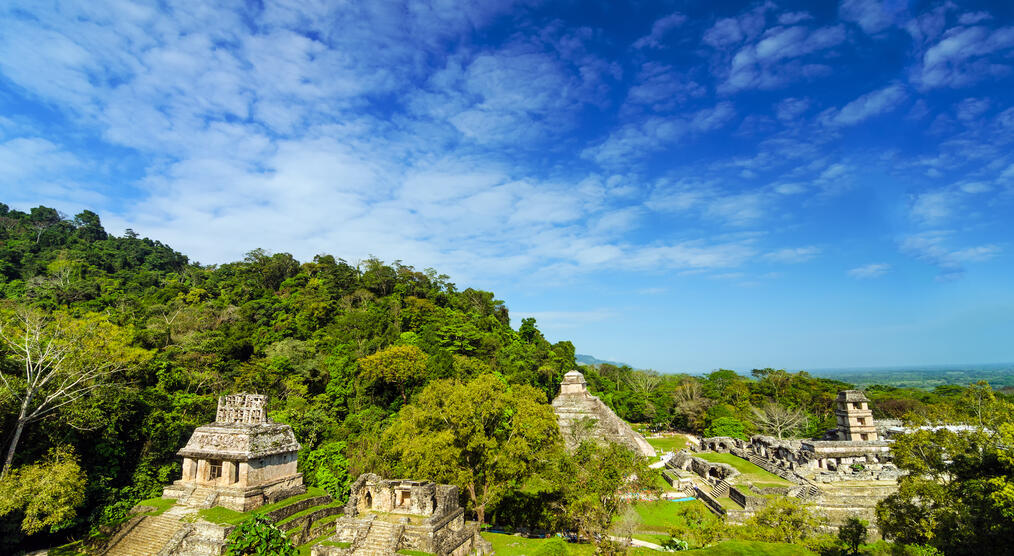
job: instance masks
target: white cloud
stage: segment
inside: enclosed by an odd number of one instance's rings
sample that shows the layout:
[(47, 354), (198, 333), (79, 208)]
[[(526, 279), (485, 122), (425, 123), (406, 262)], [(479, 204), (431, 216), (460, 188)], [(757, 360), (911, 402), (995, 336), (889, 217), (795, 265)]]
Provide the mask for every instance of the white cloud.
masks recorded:
[(869, 279), (881, 277), (891, 269), (891, 265), (886, 263), (871, 263), (850, 269), (847, 273), (850, 276), (857, 279)]
[(791, 121), (796, 119), (808, 110), (812, 103), (809, 98), (790, 98), (782, 99), (776, 106), (776, 115), (779, 120), (786, 121)]
[(946, 231), (928, 231), (904, 237), (900, 240), (899, 246), (902, 252), (929, 263), (938, 267), (940, 271), (938, 279), (943, 280), (951, 280), (963, 277), (966, 263), (984, 262), (991, 259), (1001, 252), (1001, 248), (993, 244), (989, 244), (964, 247), (954, 247), (952, 239), (954, 233)]
[(821, 249), (815, 246), (804, 246), (806, 247), (784, 248), (764, 254), (764, 258), (770, 261), (780, 263), (801, 263), (812, 259), (821, 253)]
[(993, 30), (980, 25), (971, 27), (956, 27), (948, 30), (941, 39), (927, 49), (922, 57), (921, 66), (915, 76), (916, 81), (925, 89), (944, 87), (958, 88), (967, 86), (984, 79), (1009, 74), (1011, 70), (1009, 63), (1004, 63), (1004, 59), (991, 59), (992, 54), (1007, 53), (1014, 47), (1014, 27), (1004, 27)]
[(745, 45), (732, 57), (727, 77), (720, 87), (721, 92), (733, 92), (746, 89), (777, 89), (794, 81), (830, 74), (830, 66), (814, 61), (803, 61), (812, 54), (816, 54), (836, 46), (844, 41), (846, 36), (842, 26), (834, 26), (812, 29), (802, 26), (778, 27), (769, 28), (756, 42)]
[(663, 45), (662, 40), (669, 31), (682, 25), (688, 19), (685, 15), (678, 13), (674, 13), (663, 17), (655, 21), (649, 34), (640, 38), (632, 44), (635, 49), (650, 48), (661, 48)]
[(678, 73), (670, 66), (654, 62), (647, 62), (642, 66), (637, 78), (637, 82), (628, 90), (625, 109), (632, 105), (650, 106), (653, 111), (669, 110), (678, 106), (690, 99), (704, 96), (707, 91), (705, 87), (686, 76)]
[(870, 118), (895, 110), (908, 97), (902, 84), (895, 83), (888, 86), (863, 95), (850, 102), (839, 110), (830, 109), (821, 115), (823, 121), (827, 124), (841, 126), (855, 125)]
[[(891, 12), (888, 7), (893, 4), (877, 0), (843, 0), (839, 8), (839, 17), (844, 20), (857, 23), (866, 33), (873, 34), (878, 33), (894, 24), (897, 14)], [(898, 2), (894, 6), (902, 6)]]
[(991, 103), (989, 98), (966, 98), (957, 104), (955, 108), (955, 112), (958, 119), (966, 122), (970, 122), (978, 118), (989, 109)]
[(583, 151), (582, 156), (605, 166), (629, 165), (631, 161), (645, 157), (657, 151), (665, 149), (689, 136), (716, 130), (726, 125), (736, 117), (736, 111), (732, 102), (722, 101), (713, 106), (678, 116), (665, 118), (658, 116), (645, 117), (636, 122), (624, 125), (609, 135), (604, 141)]

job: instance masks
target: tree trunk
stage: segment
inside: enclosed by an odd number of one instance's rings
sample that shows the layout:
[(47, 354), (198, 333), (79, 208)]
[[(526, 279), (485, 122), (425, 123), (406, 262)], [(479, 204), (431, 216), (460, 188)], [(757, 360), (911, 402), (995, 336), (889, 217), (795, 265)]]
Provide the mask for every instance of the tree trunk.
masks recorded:
[(479, 525), (479, 529), (481, 530), (484, 520), (484, 510), (485, 502), (481, 506), (478, 502), (474, 483), (469, 483), (466, 487), (476, 512), (477, 521)]
[(3, 469), (0, 473), (0, 479), (6, 477), (12, 464), (13, 459), (19, 439), (26, 422), (19, 418), (16, 424), (14, 434), (9, 447)]
[(25, 395), (15, 427), (14, 434), (11, 441), (2, 471), (0, 471), (0, 479), (6, 476), (12, 464), (13, 458), (23, 429), (29, 420), (28, 415), (30, 404), (34, 396), (35, 391), (30, 389)]

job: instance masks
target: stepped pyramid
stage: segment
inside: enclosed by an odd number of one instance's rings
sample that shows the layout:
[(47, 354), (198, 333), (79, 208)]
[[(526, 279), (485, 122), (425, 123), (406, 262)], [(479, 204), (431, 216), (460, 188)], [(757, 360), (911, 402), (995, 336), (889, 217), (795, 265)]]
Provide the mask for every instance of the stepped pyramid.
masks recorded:
[(569, 450), (575, 449), (580, 442), (586, 438), (615, 442), (625, 446), (646, 457), (655, 457), (656, 453), (653, 447), (639, 434), (620, 418), (602, 401), (588, 392), (585, 378), (578, 370), (572, 370), (564, 375), (559, 394), (552, 403), (565, 444)]

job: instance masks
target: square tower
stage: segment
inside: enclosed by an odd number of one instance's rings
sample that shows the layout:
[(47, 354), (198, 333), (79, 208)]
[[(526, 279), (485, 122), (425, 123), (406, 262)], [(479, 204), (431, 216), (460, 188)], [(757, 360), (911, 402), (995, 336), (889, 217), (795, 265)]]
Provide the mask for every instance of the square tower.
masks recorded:
[(845, 390), (839, 392), (836, 401), (837, 406), (835, 411), (837, 422), (839, 440), (854, 441), (875, 441), (879, 439), (873, 420), (872, 411), (869, 407), (869, 400), (861, 390)]

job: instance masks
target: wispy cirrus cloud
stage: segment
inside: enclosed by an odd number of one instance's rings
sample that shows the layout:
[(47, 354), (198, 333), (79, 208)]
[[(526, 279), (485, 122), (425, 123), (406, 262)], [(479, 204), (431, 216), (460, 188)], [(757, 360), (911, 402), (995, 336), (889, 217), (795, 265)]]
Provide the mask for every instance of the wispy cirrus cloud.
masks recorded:
[(848, 103), (839, 110), (830, 109), (821, 114), (822, 120), (829, 125), (842, 126), (854, 125), (873, 117), (889, 112), (898, 108), (907, 97), (904, 87), (897, 82), (888, 86), (863, 95)]
[(899, 245), (902, 252), (933, 265), (939, 269), (938, 279), (944, 281), (954, 280), (963, 276), (966, 271), (965, 265), (969, 263), (989, 261), (1001, 252), (1001, 248), (994, 244), (988, 244), (965, 247), (954, 247), (953, 242), (953, 232), (937, 230), (910, 235), (902, 238)]
[(665, 36), (672, 30), (679, 27), (688, 20), (686, 15), (676, 12), (656, 20), (652, 25), (650, 33), (640, 38), (634, 42), (632, 46), (636, 49), (651, 48), (662, 48)]
[(890, 271), (891, 265), (887, 263), (871, 263), (850, 269), (847, 273), (850, 277), (857, 279), (871, 279), (880, 277), (886, 274)]

